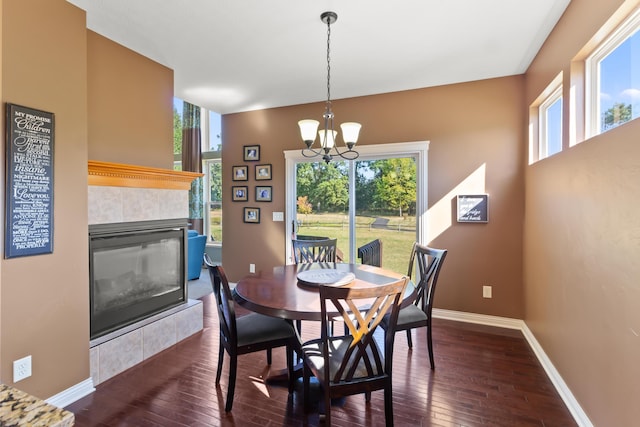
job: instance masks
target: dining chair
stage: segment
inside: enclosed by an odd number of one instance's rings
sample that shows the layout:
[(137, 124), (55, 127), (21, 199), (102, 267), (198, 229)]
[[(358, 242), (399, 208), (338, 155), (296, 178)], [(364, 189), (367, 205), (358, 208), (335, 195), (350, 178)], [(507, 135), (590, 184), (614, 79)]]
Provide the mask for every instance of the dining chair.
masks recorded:
[(294, 262), (297, 264), (304, 263), (327, 262), (336, 262), (337, 239), (311, 240), (292, 239)]
[(362, 264), (370, 265), (378, 267), (382, 267), (382, 242), (380, 239), (376, 239), (357, 248), (357, 255), (360, 259)]
[[(375, 331), (386, 314), (391, 328), (397, 320), (400, 304), (409, 278), (405, 277), (388, 284), (361, 288), (352, 287), (353, 283), (341, 286), (321, 285), (319, 289), (322, 317), (321, 338), (305, 342), (301, 349), (304, 361), (303, 378), (304, 408), (307, 413), (310, 408), (310, 375), (314, 375), (323, 389), (324, 397), (325, 421), (327, 425), (331, 425), (331, 399), (363, 393), (368, 402), (372, 391), (384, 389), (385, 419), (387, 426), (393, 426), (392, 383), (392, 367), (394, 334), (385, 334), (383, 351), (374, 338)], [(349, 332), (341, 336), (330, 335), (328, 331), (329, 324), (334, 318), (336, 309), (347, 326)]]
[(447, 249), (437, 249), (414, 243), (410, 258), (408, 275), (411, 276), (413, 269), (414, 261), (417, 260), (418, 283), (416, 287), (416, 299), (414, 303), (401, 309), (395, 327), (390, 323), (391, 319), (383, 319), (381, 326), (386, 331), (395, 331), (406, 330), (408, 345), (412, 349), (411, 329), (426, 327), (427, 331), (427, 342), (431, 368), (435, 369), (432, 338), (432, 310), (437, 281), (445, 258), (447, 254)]
[[(292, 239), (293, 252), (295, 264), (313, 263), (320, 262), (336, 262), (337, 239), (316, 239), (310, 240), (296, 239)], [(295, 322), (299, 333), (301, 333), (301, 321), (299, 320)]]
[(223, 267), (214, 265), (206, 252), (203, 258), (209, 272), (215, 295), (220, 328), (219, 356), (215, 383), (219, 386), (225, 350), (229, 355), (230, 360), (228, 388), (225, 411), (229, 413), (232, 409), (236, 379), (238, 356), (245, 354), (263, 350), (267, 350), (267, 364), (271, 364), (272, 358), (271, 349), (286, 346), (286, 355), (289, 380), (289, 393), (293, 391), (294, 384), (293, 365), (293, 352), (299, 345), (298, 337), (291, 323), (283, 319), (252, 313), (236, 317), (233, 297)]

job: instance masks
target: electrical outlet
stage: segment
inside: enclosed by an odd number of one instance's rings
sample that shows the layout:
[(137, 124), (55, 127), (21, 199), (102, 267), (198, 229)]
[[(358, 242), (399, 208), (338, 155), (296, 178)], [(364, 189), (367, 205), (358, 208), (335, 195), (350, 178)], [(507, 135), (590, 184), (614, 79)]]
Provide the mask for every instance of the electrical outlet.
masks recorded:
[(249, 273), (255, 273), (255, 264), (250, 264), (249, 269)]
[(18, 360), (13, 362), (13, 382), (15, 383), (23, 379), (30, 377), (32, 374), (31, 361), (32, 363), (32, 356), (30, 355)]
[(492, 286), (483, 286), (483, 298), (492, 298)]

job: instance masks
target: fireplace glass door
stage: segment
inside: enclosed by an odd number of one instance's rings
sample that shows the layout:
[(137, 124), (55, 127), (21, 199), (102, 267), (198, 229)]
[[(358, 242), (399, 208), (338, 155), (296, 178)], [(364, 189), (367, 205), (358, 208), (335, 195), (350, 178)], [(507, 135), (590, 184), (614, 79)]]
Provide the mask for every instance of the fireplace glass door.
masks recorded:
[(166, 230), (136, 231), (108, 235), (94, 236), (90, 239), (91, 307), (91, 339), (95, 338), (154, 314), (185, 301), (185, 231), (181, 229), (170, 229)]

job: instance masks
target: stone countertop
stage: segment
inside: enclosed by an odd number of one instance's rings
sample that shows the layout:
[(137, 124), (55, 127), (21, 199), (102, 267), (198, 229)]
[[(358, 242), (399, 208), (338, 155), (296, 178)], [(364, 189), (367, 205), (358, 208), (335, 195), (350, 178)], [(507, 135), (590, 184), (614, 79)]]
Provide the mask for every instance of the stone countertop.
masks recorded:
[(17, 389), (0, 383), (0, 426), (24, 426), (39, 427), (43, 426), (52, 427), (66, 427), (74, 425), (74, 414), (70, 412), (57, 407)]

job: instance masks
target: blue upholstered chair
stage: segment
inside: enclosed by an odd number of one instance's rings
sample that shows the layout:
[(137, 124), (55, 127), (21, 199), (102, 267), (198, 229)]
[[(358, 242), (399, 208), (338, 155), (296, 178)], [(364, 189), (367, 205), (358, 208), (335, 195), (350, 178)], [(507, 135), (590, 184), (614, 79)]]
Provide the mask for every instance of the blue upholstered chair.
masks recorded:
[(187, 241), (188, 246), (187, 267), (187, 279), (190, 280), (199, 279), (202, 268), (203, 257), (205, 249), (206, 239), (206, 235), (201, 235), (195, 230), (188, 230)]

